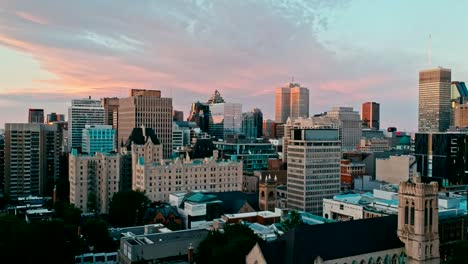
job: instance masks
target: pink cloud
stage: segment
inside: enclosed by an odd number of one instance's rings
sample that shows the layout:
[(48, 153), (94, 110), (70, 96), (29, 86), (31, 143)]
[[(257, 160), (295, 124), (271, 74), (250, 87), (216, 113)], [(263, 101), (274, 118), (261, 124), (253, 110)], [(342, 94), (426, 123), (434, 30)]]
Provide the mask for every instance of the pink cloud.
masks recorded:
[(48, 23), (48, 22), (45, 18), (37, 16), (27, 12), (19, 11), (15, 13), (18, 17), (19, 17), (30, 22), (42, 25), (47, 25)]

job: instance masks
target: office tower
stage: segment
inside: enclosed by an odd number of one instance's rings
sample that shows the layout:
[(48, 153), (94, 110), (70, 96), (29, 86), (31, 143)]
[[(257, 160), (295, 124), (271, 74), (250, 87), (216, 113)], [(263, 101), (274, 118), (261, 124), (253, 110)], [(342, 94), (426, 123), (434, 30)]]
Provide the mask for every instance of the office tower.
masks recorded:
[(96, 152), (105, 153), (115, 152), (116, 148), (115, 139), (115, 131), (111, 125), (85, 125), (85, 127), (83, 130), (82, 147), (82, 151), (90, 155), (94, 155)]
[(174, 110), (173, 113), (173, 121), (180, 121), (178, 122), (184, 121), (184, 116), (183, 111)]
[(420, 175), (424, 177), (432, 177), (442, 179), (443, 186), (452, 185), (461, 185), (468, 184), (468, 176), (466, 173), (468, 169), (466, 158), (468, 151), (468, 135), (465, 133), (442, 133), (416, 133), (415, 138), (415, 154), (417, 162), (417, 170)]
[(4, 178), (5, 160), (5, 140), (3, 136), (3, 135), (0, 134), (0, 191), (1, 193), (3, 189), (4, 191)]
[(309, 88), (301, 87), (299, 83), (288, 83), (283, 87), (276, 88), (275, 95), (275, 119), (277, 123), (285, 123), (288, 117), (294, 118), (301, 117), (309, 117)]
[(342, 143), (342, 147), (344, 151), (353, 150), (357, 149), (360, 144), (361, 137), (362, 133), (361, 126), (360, 117), (358, 112), (354, 111), (352, 107), (333, 107), (331, 111), (326, 112), (326, 117), (328, 117), (332, 120), (338, 125), (340, 133), (340, 139)]
[(129, 97), (120, 99), (118, 123), (118, 138), (119, 144), (122, 142), (126, 142), (134, 128), (143, 127), (152, 128), (163, 146), (163, 153), (164, 157), (170, 157), (172, 150), (172, 131), (173, 127), (172, 114), (172, 98), (161, 98), (161, 91), (155, 90), (150, 90), (132, 89), (130, 92)]
[(30, 195), (51, 196), (54, 185), (59, 175), (59, 167), (61, 140), (60, 130), (58, 129), (58, 125), (34, 124), (15, 124), (7, 123), (5, 126), (5, 193), (12, 198), (16, 198)]
[(461, 128), (468, 127), (468, 90), (464, 82), (455, 82), (455, 81), (451, 83), (451, 112), (450, 127)]
[(361, 115), (361, 119), (363, 123), (363, 127), (379, 130), (380, 128), (380, 104), (379, 104), (375, 102), (367, 102), (362, 104)]
[(209, 104), (205, 103), (197, 102), (193, 103), (192, 104), (190, 114), (187, 120), (187, 121), (191, 122), (195, 122), (201, 130), (203, 132), (208, 133), (209, 131), (209, 123), (210, 117)]
[(44, 110), (42, 109), (29, 109), (28, 122), (29, 123), (34, 123), (43, 124), (44, 122)]
[(263, 133), (263, 115), (260, 109), (256, 108), (254, 108), (251, 112), (243, 113), (242, 118), (242, 133), (248, 138), (261, 138)]
[(113, 98), (102, 98), (101, 101), (101, 105), (104, 109), (104, 113), (105, 118), (104, 121), (104, 125), (111, 125), (113, 129), (117, 130), (118, 128), (118, 114), (119, 102), (119, 98), (115, 97), (111, 97)]
[(419, 132), (444, 132), (449, 128), (450, 122), (451, 104), (450, 100), (451, 94), (451, 70), (439, 67), (435, 69), (425, 70), (419, 72), (419, 116), (418, 120)]
[(411, 181), (404, 181), (399, 184), (398, 193), (398, 237), (405, 245), (405, 252), (407, 256), (407, 263), (412, 263), (437, 264), (441, 263), (439, 249), (440, 245), (439, 236), (439, 213), (438, 209), (439, 195), (439, 185), (435, 182), (431, 182), (430, 184), (422, 183), (418, 177)]
[(322, 215), (323, 201), (324, 198), (331, 198), (340, 192), (340, 170), (341, 150), (338, 129), (292, 129), (288, 143), (287, 175), (288, 207), (292, 209), (304, 211), (317, 215)]
[(241, 132), (242, 120), (242, 104), (236, 103), (226, 103), (217, 90), (216, 90), (209, 100), (210, 115), (209, 124), (209, 134), (213, 137), (220, 139), (224, 139), (225, 135), (230, 134), (235, 134)]
[(78, 154), (77, 149), (72, 149), (69, 158), (69, 171), (70, 193), (70, 203), (81, 210), (86, 213), (95, 211), (97, 213), (108, 213), (110, 201), (113, 195), (121, 190), (121, 155), (117, 153), (110, 154), (98, 153), (96, 155)]
[(71, 105), (68, 109), (68, 144), (67, 148), (69, 152), (73, 148), (82, 148), (82, 132), (86, 125), (104, 125), (105, 120), (105, 116), (104, 109), (101, 105), (100, 100), (94, 100), (90, 97), (87, 99), (76, 99), (72, 100)]
[(58, 122), (65, 122), (65, 116), (62, 114), (58, 114), (54, 112), (47, 114), (47, 123), (50, 124)]

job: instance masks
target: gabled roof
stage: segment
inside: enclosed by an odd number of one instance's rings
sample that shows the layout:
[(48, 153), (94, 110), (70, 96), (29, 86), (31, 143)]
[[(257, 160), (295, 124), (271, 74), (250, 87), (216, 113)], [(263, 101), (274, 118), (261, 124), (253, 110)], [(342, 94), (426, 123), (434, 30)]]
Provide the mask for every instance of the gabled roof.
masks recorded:
[(152, 128), (133, 128), (133, 129), (125, 145), (127, 148), (127, 150), (131, 150), (131, 144), (133, 143), (137, 145), (143, 145), (149, 140), (154, 144), (159, 146), (160, 142)]

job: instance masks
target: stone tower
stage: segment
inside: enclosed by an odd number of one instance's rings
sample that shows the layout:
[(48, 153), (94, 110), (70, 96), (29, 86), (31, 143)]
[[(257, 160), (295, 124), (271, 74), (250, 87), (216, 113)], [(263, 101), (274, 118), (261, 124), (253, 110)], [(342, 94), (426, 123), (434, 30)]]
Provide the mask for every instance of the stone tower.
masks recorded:
[(276, 175), (273, 180), (270, 175), (266, 176), (263, 182), (261, 177), (260, 175), (259, 186), (259, 203), (260, 209), (265, 211), (269, 210), (270, 211), (274, 211), (276, 204), (276, 182), (277, 180)]
[(401, 241), (405, 243), (405, 249), (407, 256), (407, 264), (426, 263), (424, 264), (440, 263), (438, 225), (438, 184), (434, 182), (427, 184), (421, 182), (419, 177), (415, 177), (413, 181), (401, 182), (399, 186), (398, 201), (399, 199), (398, 212), (398, 235)]

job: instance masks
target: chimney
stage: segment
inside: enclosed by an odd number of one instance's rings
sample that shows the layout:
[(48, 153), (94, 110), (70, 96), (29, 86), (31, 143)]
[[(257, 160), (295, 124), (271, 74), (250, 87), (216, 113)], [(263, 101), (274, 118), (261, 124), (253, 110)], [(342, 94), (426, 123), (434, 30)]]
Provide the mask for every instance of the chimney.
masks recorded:
[(194, 262), (194, 249), (192, 245), (192, 243), (190, 243), (190, 246), (188, 248), (188, 263), (193, 264)]

